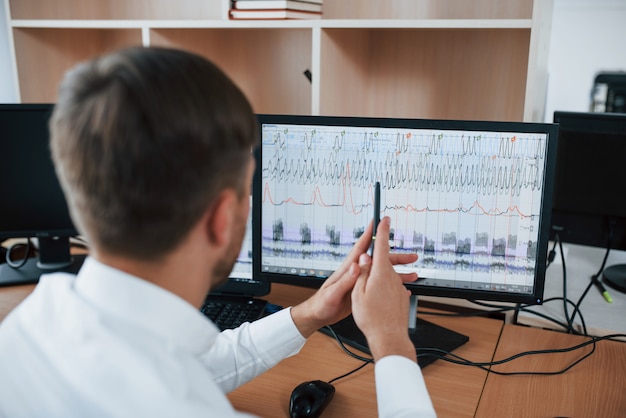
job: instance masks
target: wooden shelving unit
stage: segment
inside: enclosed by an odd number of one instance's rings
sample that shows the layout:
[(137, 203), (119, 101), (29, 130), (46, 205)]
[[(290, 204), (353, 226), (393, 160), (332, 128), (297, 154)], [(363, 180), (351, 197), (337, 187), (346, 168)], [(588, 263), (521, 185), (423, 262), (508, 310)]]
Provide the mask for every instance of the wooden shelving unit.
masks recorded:
[[(256, 112), (267, 113), (424, 118), (542, 121), (545, 97), (547, 50), (553, 0), (392, 0), (384, 2), (373, 0), (324, 0), (323, 19), (310, 20), (238, 21), (228, 19), (229, 0), (188, 0), (173, 2), (166, 0), (103, 0), (88, 2), (77, 0), (6, 0), (21, 102), (53, 102), (63, 73), (78, 62), (115, 49), (133, 45), (178, 47), (196, 52), (214, 61), (230, 75), (250, 99)], [(303, 74), (307, 69), (312, 73), (312, 82)]]

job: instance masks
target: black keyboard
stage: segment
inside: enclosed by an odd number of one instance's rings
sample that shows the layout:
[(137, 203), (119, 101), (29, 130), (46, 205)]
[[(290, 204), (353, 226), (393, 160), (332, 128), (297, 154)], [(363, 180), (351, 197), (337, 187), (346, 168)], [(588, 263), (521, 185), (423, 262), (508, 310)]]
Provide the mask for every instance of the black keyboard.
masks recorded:
[(218, 297), (215, 298), (209, 297), (201, 309), (202, 312), (217, 325), (220, 330), (231, 329), (236, 328), (245, 322), (251, 322), (260, 318), (263, 314), (267, 301), (260, 299), (233, 299)]

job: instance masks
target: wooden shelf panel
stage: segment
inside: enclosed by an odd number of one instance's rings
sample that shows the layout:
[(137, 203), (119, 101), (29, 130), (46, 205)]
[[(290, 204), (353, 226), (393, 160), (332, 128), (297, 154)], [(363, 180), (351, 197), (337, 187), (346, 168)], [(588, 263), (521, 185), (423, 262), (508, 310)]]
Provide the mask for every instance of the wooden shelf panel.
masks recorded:
[(151, 19), (219, 19), (227, 16), (228, 0), (113, 0), (84, 1), (80, 0), (9, 0), (10, 10), (12, 19), (132, 19), (136, 20)]
[(311, 84), (305, 76), (304, 71), (311, 68), (312, 46), (311, 31), (307, 29), (251, 29), (152, 29), (150, 35), (151, 45), (178, 47), (200, 54), (212, 60), (232, 78), (244, 92), (252, 103), (255, 113), (311, 114)]
[(21, 99), (23, 103), (52, 102), (56, 101), (58, 86), (65, 72), (77, 63), (119, 48), (142, 44), (141, 31), (133, 29), (39, 29), (17, 28), (13, 30)]
[[(319, 114), (327, 115), (542, 121), (545, 96), (547, 50), (552, 0), (356, 0), (324, 0), (324, 19), (310, 20), (271, 20), (237, 21), (228, 19), (229, 0), (132, 0), (104, 0), (96, 2), (77, 0), (7, 0), (11, 10), (9, 23), (15, 38), (15, 59), (23, 101), (48, 101), (54, 99), (59, 79), (65, 70), (78, 62), (117, 48), (130, 45), (163, 45), (194, 51), (213, 60), (243, 89), (257, 113)], [(313, 71), (313, 84), (303, 74), (306, 69)], [(36, 69), (46, 59), (47, 71)]]
[(213, 29), (217, 28), (232, 29), (249, 29), (253, 28), (278, 29), (303, 28), (314, 29), (334, 28), (387, 29), (425, 29), (429, 28), (446, 29), (483, 29), (487, 28), (500, 29), (530, 29), (532, 25), (532, 19), (370, 19), (366, 20), (348, 19), (288, 20), (228, 20), (206, 19), (185, 20), (167, 19), (153, 20), (101, 19), (13, 19), (10, 24), (15, 28), (106, 28), (115, 29), (119, 28), (182, 29)]
[(530, 19), (533, 7), (533, 0), (414, 0), (409, 1), (403, 0), (325, 0), (323, 8), (323, 18), (328, 19), (458, 19)]
[[(460, 29), (450, 30), (428, 29), (323, 29), (322, 34), (320, 113), (333, 115), (449, 119), (507, 120), (523, 121), (524, 104), (530, 37), (530, 29)], [(335, 91), (344, 91), (340, 96)]]

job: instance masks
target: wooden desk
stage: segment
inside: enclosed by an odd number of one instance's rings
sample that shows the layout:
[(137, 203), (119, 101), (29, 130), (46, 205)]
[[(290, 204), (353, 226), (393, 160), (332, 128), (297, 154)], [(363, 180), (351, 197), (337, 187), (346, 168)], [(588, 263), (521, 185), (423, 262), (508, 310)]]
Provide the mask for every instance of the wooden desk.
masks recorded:
[[(626, 417), (626, 343), (610, 341), (602, 341), (597, 343), (595, 353), (562, 375), (548, 376), (501, 376), (491, 373), (488, 377), (476, 416), (481, 417), (599, 417)], [(495, 356), (496, 360), (505, 358), (523, 351), (543, 349), (566, 348), (588, 340), (588, 338), (559, 332), (512, 325), (505, 325)], [(553, 371), (562, 369), (591, 350), (591, 346), (574, 352), (525, 357), (494, 368), (494, 370), (505, 372), (518, 371)]]
[[(423, 369), (428, 388), (439, 417), (519, 417), (626, 417), (626, 344), (605, 341), (598, 343), (594, 354), (563, 375), (553, 376), (496, 376), (474, 368), (454, 365), (439, 360)], [(344, 354), (331, 338), (319, 333), (311, 337), (299, 354), (282, 362), (278, 366), (231, 393), (229, 397), (237, 409), (268, 417), (286, 417), (290, 393), (296, 385), (304, 381), (316, 379), (331, 379), (357, 367), (361, 363)], [(458, 318), (428, 317), (427, 320), (470, 336), (470, 341), (454, 352), (473, 361), (490, 361), (493, 357), (500, 359), (527, 350), (568, 347), (580, 342), (586, 338), (552, 331), (511, 325), (503, 325), (501, 321), (483, 318)], [(374, 417), (377, 413), (372, 365), (335, 384), (337, 391), (334, 399), (324, 413), (324, 417)], [(494, 369), (501, 371), (528, 370), (555, 370), (563, 367), (583, 354), (584, 350), (572, 353), (526, 357)], [(267, 299), (274, 303), (287, 306), (297, 303), (310, 295), (314, 290), (274, 284), (272, 292)], [(0, 288), (0, 320), (32, 291), (33, 285)]]
[[(318, 332), (310, 338), (299, 354), (282, 362), (274, 368), (230, 394), (229, 398), (237, 409), (266, 417), (287, 417), (290, 394), (294, 387), (305, 381), (318, 379), (328, 380), (352, 370), (363, 363), (346, 355), (334, 340)], [(488, 373), (475, 368), (458, 366), (439, 360), (423, 369), (428, 389), (439, 417), (474, 417)], [(324, 417), (377, 417), (373, 365), (369, 365), (350, 377), (335, 382), (336, 392), (335, 397), (324, 413)], [(428, 316), (427, 320), (470, 336), (470, 341), (454, 352), (460, 355), (478, 361), (491, 361), (503, 325), (502, 321), (483, 318), (451, 318)], [(285, 306), (294, 305), (310, 296), (314, 290), (273, 283), (271, 293), (267, 298), (270, 302)]]

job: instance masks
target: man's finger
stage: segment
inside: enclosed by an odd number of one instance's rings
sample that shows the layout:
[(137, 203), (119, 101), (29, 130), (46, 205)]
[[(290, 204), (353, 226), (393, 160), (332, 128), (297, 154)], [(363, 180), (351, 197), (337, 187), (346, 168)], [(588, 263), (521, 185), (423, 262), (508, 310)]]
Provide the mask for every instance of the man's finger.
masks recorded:
[(393, 265), (404, 264), (410, 264), (415, 262), (419, 259), (418, 258), (417, 254), (413, 253), (392, 253), (388, 256), (390, 261)]
[(374, 244), (374, 257), (389, 257), (389, 242), (390, 222), (390, 218), (386, 216), (387, 217), (382, 218), (378, 226), (378, 230), (376, 232), (376, 236)]

